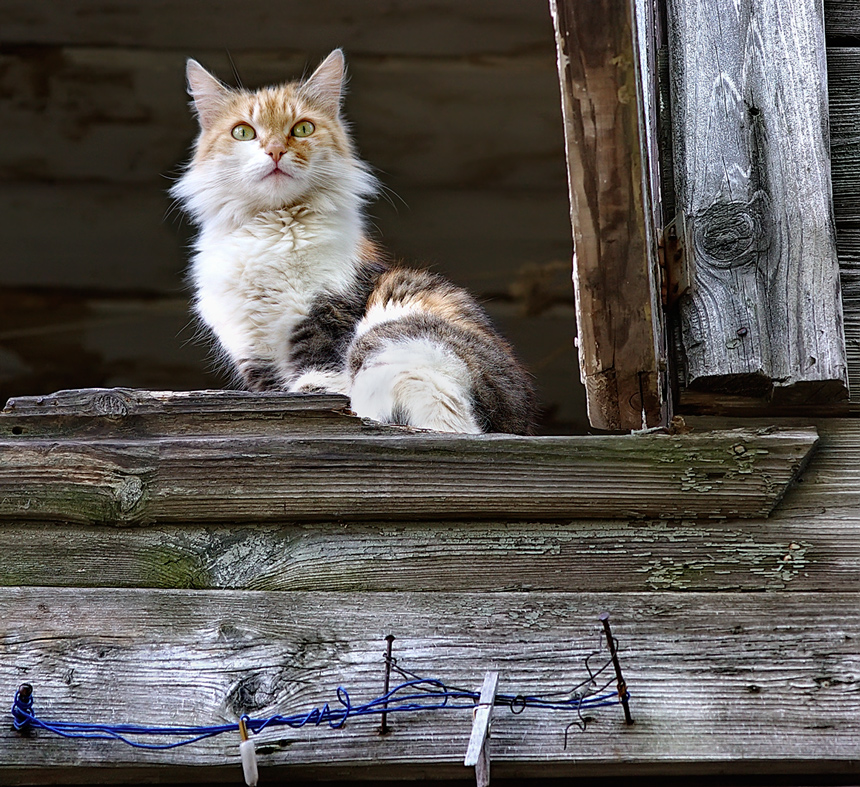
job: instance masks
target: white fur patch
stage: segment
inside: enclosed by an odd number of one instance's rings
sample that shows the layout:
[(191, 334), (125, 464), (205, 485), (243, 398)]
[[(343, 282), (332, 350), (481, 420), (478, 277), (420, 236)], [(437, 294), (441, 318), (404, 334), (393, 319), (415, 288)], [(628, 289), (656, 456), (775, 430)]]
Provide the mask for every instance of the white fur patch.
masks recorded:
[(196, 243), (197, 252), (193, 259), (191, 276), (196, 292), (196, 312), (214, 332), (226, 353), (234, 363), (249, 358), (270, 362), (278, 369), (282, 382), (286, 383), (294, 373), (289, 364), (291, 334), (296, 325), (306, 317), (314, 299), (324, 292), (344, 292), (354, 283), (362, 234), (361, 219), (357, 210), (343, 210), (332, 213), (320, 213), (301, 208), (262, 213), (238, 228), (228, 231), (203, 229)]
[(357, 415), (384, 422), (392, 422), (392, 413), (405, 412), (411, 426), (439, 431), (477, 434), (482, 432), (472, 413), (470, 393), (471, 379), (465, 363), (448, 348), (426, 339), (411, 339), (390, 343), (369, 358), (355, 376), (350, 393), (352, 409)]
[(388, 301), (383, 304), (376, 303), (371, 306), (357, 325), (355, 331), (355, 338), (360, 337), (376, 325), (400, 319), (407, 316), (422, 312), (427, 310), (419, 303), (413, 302), (396, 302)]

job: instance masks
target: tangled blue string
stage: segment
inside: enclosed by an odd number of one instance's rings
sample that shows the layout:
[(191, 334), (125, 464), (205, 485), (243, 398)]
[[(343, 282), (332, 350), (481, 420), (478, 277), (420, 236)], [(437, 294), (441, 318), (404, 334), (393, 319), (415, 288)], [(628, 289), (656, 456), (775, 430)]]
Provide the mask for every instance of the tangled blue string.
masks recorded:
[[(307, 712), (286, 716), (278, 714), (265, 719), (242, 718), (248, 729), (257, 734), (270, 727), (286, 726), (296, 729), (309, 725), (320, 726), (324, 724), (333, 729), (339, 729), (351, 718), (386, 713), (390, 714), (450, 709), (473, 709), (479, 700), (479, 693), (448, 687), (440, 680), (418, 677), (400, 684), (385, 694), (360, 705), (353, 705), (346, 688), (338, 687), (336, 697), (340, 707), (332, 707), (326, 703)], [(33, 709), (32, 689), (26, 684), (17, 691), (12, 707), (13, 724), (16, 730), (24, 731), (30, 728), (39, 728), (63, 737), (103, 740), (117, 740), (137, 748), (157, 750), (169, 749), (194, 743), (218, 735), (239, 730), (239, 723), (210, 726), (150, 726), (131, 724), (117, 725), (62, 721), (47, 721), (36, 716)], [(620, 704), (620, 699), (615, 691), (584, 696), (574, 694), (566, 699), (551, 699), (534, 695), (497, 695), (495, 705), (509, 705), (512, 711), (519, 712), (529, 707), (551, 710), (571, 710), (580, 715), (583, 709)], [(184, 738), (170, 743), (145, 743), (131, 738), (147, 736), (166, 736)]]

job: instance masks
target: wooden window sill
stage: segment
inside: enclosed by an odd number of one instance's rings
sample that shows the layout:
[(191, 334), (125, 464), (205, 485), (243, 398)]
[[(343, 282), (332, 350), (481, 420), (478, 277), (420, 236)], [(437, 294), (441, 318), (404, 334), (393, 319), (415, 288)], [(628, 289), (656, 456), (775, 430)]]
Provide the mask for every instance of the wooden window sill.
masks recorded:
[(743, 429), (675, 435), (655, 432), (619, 436), (527, 437), (504, 435), (448, 435), (382, 426), (347, 415), (347, 398), (328, 395), (252, 394), (232, 391), (154, 392), (123, 389), (90, 389), (11, 399), (0, 416), (0, 521), (58, 521), (91, 524), (210, 523), (377, 519), (513, 519), (536, 518), (647, 519), (767, 517), (806, 464), (819, 439), (815, 428)]

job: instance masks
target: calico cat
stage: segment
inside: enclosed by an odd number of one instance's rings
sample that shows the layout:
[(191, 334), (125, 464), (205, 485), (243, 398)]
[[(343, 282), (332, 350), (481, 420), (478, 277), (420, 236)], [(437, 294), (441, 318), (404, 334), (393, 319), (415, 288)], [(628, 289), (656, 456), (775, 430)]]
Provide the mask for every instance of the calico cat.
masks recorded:
[(355, 414), (380, 421), (440, 431), (531, 433), (535, 422), (535, 395), (530, 378), (477, 302), (464, 290), (431, 273), (392, 265), (366, 232), (363, 209), (378, 187), (367, 165), (358, 158), (341, 115), (345, 60), (340, 49), (333, 51), (307, 80), (252, 91), (228, 88), (193, 59), (187, 62), (188, 89), (201, 128), (191, 161), (171, 191), (199, 228), (190, 274), (195, 293), (195, 312), (214, 334), (227, 360), (249, 390), (327, 391), (348, 394)]

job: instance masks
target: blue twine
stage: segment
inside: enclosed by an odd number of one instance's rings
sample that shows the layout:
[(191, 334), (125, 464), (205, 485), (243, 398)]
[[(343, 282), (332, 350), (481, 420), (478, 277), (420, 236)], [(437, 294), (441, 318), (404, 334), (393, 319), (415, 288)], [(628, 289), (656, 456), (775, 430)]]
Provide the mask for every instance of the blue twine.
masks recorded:
[(28, 684), (22, 684), (16, 692), (11, 710), (13, 721), (13, 729), (18, 732), (23, 733), (29, 732), (32, 718), (33, 718), (33, 704), (32, 687)]
[[(479, 700), (480, 693), (449, 688), (439, 679), (416, 678), (398, 685), (385, 694), (360, 705), (353, 705), (347, 689), (338, 686), (336, 697), (341, 707), (332, 708), (328, 702), (307, 712), (287, 716), (278, 714), (265, 719), (242, 718), (248, 729), (257, 734), (270, 727), (287, 726), (296, 730), (308, 725), (319, 726), (324, 724), (333, 729), (341, 729), (349, 718), (388, 713), (402, 713), (449, 709), (473, 709)], [(21, 732), (35, 726), (65, 738), (82, 738), (98, 740), (117, 740), (136, 748), (155, 750), (169, 749), (194, 743), (218, 735), (239, 730), (239, 723), (210, 726), (148, 726), (132, 724), (117, 725), (63, 721), (46, 721), (34, 715), (31, 688), (22, 686), (16, 694), (12, 706), (13, 726)], [(510, 705), (511, 710), (532, 707), (547, 710), (571, 710), (581, 713), (582, 709), (616, 705), (621, 702), (616, 691), (586, 696), (574, 695), (565, 700), (551, 700), (531, 695), (496, 695), (496, 705)], [(182, 736), (184, 740), (158, 744), (132, 740), (130, 736)]]

